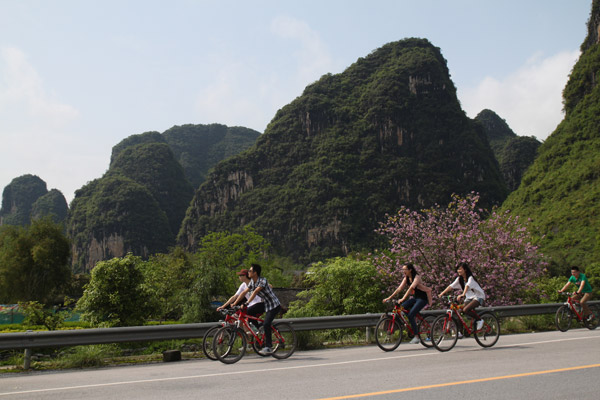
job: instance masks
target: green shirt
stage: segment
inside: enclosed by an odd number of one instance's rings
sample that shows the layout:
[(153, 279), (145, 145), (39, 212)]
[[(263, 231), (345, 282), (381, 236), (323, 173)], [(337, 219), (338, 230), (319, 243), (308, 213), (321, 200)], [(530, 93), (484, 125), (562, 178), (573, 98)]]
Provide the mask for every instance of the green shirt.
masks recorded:
[(583, 288), (582, 293), (590, 293), (592, 292), (592, 288), (585, 274), (581, 273), (580, 272), (579, 277), (580, 278), (575, 278), (575, 276), (571, 276), (568, 281), (577, 285), (578, 291), (580, 286), (582, 281), (585, 282)]

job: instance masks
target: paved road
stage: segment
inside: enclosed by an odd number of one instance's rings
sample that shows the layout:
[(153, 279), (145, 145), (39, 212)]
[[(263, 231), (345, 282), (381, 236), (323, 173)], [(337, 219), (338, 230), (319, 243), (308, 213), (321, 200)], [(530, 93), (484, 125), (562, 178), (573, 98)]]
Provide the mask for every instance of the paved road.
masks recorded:
[(600, 399), (600, 330), (575, 329), (566, 333), (554, 332), (502, 336), (496, 346), (490, 349), (481, 349), (471, 337), (460, 340), (454, 349), (446, 353), (404, 343), (394, 352), (386, 353), (373, 346), (298, 352), (286, 361), (252, 355), (233, 365), (225, 365), (217, 361), (199, 360), (87, 370), (20, 374), (0, 376), (0, 399), (120, 399), (168, 400), (175, 399), (341, 399), (352, 398), (386, 400), (391, 399), (435, 399), (445, 397), (455, 399), (595, 399)]

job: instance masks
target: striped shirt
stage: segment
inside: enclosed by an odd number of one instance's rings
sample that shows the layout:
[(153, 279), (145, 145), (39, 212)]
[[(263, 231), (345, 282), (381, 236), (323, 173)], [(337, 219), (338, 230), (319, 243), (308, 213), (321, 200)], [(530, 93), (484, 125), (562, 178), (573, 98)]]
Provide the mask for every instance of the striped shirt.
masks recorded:
[(252, 279), (248, 287), (252, 293), (255, 289), (259, 287), (263, 289), (258, 292), (257, 296), (261, 297), (265, 304), (265, 311), (269, 311), (275, 308), (280, 305), (280, 301), (274, 293), (268, 283), (266, 278), (260, 276), (255, 283)]

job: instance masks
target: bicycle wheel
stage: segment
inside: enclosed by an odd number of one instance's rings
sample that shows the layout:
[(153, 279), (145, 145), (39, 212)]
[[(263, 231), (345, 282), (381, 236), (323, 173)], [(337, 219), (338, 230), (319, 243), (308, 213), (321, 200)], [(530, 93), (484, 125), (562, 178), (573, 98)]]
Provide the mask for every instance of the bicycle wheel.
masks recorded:
[(431, 335), (432, 342), (436, 349), (442, 352), (448, 351), (454, 347), (458, 339), (458, 326), (455, 320), (447, 315), (443, 315), (436, 318), (432, 324)]
[(571, 327), (572, 319), (573, 315), (571, 310), (565, 305), (561, 305), (556, 312), (555, 321), (558, 331), (565, 332)]
[(498, 320), (496, 316), (492, 313), (488, 312), (480, 315), (484, 322), (481, 330), (477, 330), (474, 334), (475, 339), (480, 346), (485, 347), (490, 347), (496, 344), (499, 338), (500, 332), (500, 325)]
[(391, 316), (384, 316), (378, 322), (375, 329), (375, 339), (378, 346), (384, 351), (393, 351), (399, 346), (402, 340), (403, 326), (398, 320), (394, 320)]
[(214, 355), (213, 348), (213, 340), (216, 332), (223, 326), (219, 325), (209, 329), (205, 334), (203, 338), (202, 348), (204, 353), (206, 357), (214, 361), (218, 358)]
[(434, 347), (431, 338), (431, 329), (432, 325), (436, 318), (436, 317), (432, 315), (428, 315), (423, 318), (423, 320), (420, 320), (418, 324), (419, 338), (422, 345), (428, 348)]
[(232, 364), (240, 360), (244, 356), (246, 349), (246, 337), (244, 331), (233, 326), (226, 326), (219, 329), (216, 333), (213, 339), (213, 352), (219, 361), (228, 364)]
[(585, 321), (585, 325), (588, 329), (593, 330), (598, 326), (600, 317), (600, 312), (597, 306), (593, 305), (589, 307), (592, 314), (593, 315), (591, 319), (586, 319)]
[(297, 345), (297, 336), (291, 324), (286, 322), (280, 322), (272, 325), (272, 331), (273, 351), (272, 356), (278, 359), (284, 359), (290, 357), (295, 352)]

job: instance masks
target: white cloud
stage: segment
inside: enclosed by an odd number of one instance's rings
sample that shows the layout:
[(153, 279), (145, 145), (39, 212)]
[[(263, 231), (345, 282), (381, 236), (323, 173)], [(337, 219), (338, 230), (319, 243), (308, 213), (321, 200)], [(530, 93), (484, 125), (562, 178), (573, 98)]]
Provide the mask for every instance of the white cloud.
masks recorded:
[(72, 147), (72, 141), (66, 130), (79, 116), (78, 111), (73, 107), (56, 100), (52, 94), (48, 92), (41, 77), (20, 49), (13, 47), (1, 47), (0, 52), (0, 132), (2, 140), (1, 158), (3, 167), (0, 171), (0, 186), (4, 187), (14, 178), (29, 173), (37, 175), (48, 183), (48, 189), (59, 188), (68, 199), (72, 195), (64, 189), (75, 189), (67, 183), (77, 172), (73, 165), (69, 165), (66, 159), (70, 153), (77, 153)]
[(491, 109), (504, 119), (517, 134), (523, 136), (534, 136), (541, 140), (545, 140), (554, 130), (564, 117), (562, 110), (562, 92), (572, 68), (579, 56), (579, 51), (562, 52), (544, 59), (540, 54), (533, 55), (524, 65), (504, 79), (497, 79), (493, 77), (486, 77), (475, 87), (459, 89), (459, 94), (463, 108), (470, 117), (474, 117), (483, 109)]
[(329, 52), (326, 46), (321, 39), (318, 33), (312, 29), (306, 22), (287, 16), (278, 16), (271, 22), (271, 31), (282, 38), (298, 40), (300, 47), (294, 53), (298, 63), (298, 77), (305, 85), (314, 81), (324, 74), (331, 71), (333, 62)]

